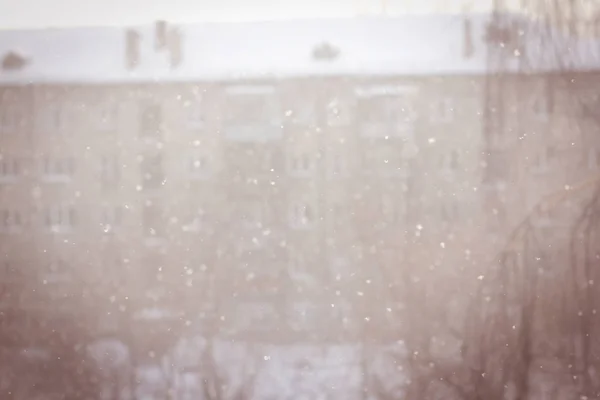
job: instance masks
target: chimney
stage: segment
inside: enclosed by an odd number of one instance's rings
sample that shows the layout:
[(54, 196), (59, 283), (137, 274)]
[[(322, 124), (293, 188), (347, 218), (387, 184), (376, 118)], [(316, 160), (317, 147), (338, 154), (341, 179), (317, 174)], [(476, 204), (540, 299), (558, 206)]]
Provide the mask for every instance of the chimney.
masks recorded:
[(463, 55), (465, 58), (469, 58), (474, 55), (474, 50), (472, 32), (472, 27), (470, 19), (466, 17), (463, 23), (463, 36), (464, 34), (463, 43)]
[(339, 49), (327, 42), (323, 42), (323, 43), (314, 48), (312, 52), (312, 58), (318, 61), (330, 61), (334, 60), (338, 57), (340, 52)]
[(2, 61), (1, 66), (3, 70), (19, 70), (23, 68), (28, 64), (28, 60), (18, 53), (13, 51), (9, 51), (3, 58)]
[(181, 31), (177, 28), (173, 28), (169, 30), (168, 37), (168, 49), (170, 60), (170, 64), (173, 69), (177, 67), (181, 64), (182, 58), (182, 36)]
[(155, 49), (158, 50), (164, 49), (167, 45), (167, 22), (163, 20), (160, 20), (155, 22)]
[(129, 70), (136, 68), (139, 64), (140, 60), (140, 36), (138, 32), (132, 29), (128, 29), (126, 32), (126, 65)]

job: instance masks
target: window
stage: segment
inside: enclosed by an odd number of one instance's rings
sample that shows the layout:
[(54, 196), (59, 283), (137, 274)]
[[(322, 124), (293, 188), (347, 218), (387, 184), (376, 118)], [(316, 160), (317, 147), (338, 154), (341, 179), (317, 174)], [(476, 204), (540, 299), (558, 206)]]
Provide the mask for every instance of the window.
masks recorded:
[(532, 222), (537, 226), (542, 227), (548, 227), (559, 222), (559, 215), (558, 211), (555, 207), (551, 207), (547, 204), (538, 205), (538, 209), (536, 213), (536, 218), (534, 218)]
[(64, 260), (60, 259), (56, 259), (47, 264), (47, 269), (43, 277), (45, 283), (53, 283), (64, 282), (70, 280), (70, 276), (68, 264)]
[(20, 160), (15, 158), (6, 158), (0, 155), (0, 183), (12, 182), (16, 180), (20, 173)]
[(113, 155), (109, 156), (105, 156), (101, 157), (100, 164), (100, 181), (104, 187), (109, 187), (114, 186), (118, 184), (120, 180), (120, 165), (118, 156)]
[(593, 147), (588, 150), (588, 168), (592, 170), (597, 170), (600, 166), (600, 150), (597, 148)]
[(264, 123), (268, 121), (272, 115), (269, 115), (269, 108), (266, 99), (256, 96), (243, 96), (229, 101), (230, 107), (228, 110), (228, 122), (232, 123), (247, 124)]
[(301, 126), (309, 126), (315, 124), (316, 120), (315, 104), (309, 100), (308, 102), (303, 102), (300, 104), (295, 105), (292, 109), (288, 110), (285, 114), (288, 120), (293, 124)]
[(360, 87), (355, 90), (358, 97), (357, 106), (357, 112), (360, 122), (360, 132), (361, 136), (368, 137), (387, 138), (391, 136), (402, 137), (412, 136), (414, 129), (415, 113), (411, 102), (414, 97), (416, 88), (411, 86), (399, 85), (368, 85), (370, 86)]
[(44, 210), (44, 224), (46, 228), (55, 231), (71, 230), (77, 224), (77, 213), (75, 207), (70, 205), (57, 205), (55, 206), (49, 207)]
[(343, 328), (350, 332), (352, 332), (356, 330), (358, 326), (356, 319), (356, 311), (352, 304), (348, 301), (344, 299), (338, 298), (335, 303), (335, 307), (331, 307), (331, 317), (336, 321), (341, 324)]
[(21, 214), (18, 210), (10, 209), (4, 209), (0, 211), (1, 220), (0, 221), (0, 231), (5, 232), (12, 232), (20, 230), (22, 226), (23, 222)]
[(183, 228), (184, 231), (193, 232), (197, 232), (203, 229), (206, 223), (206, 211), (200, 207), (193, 210), (190, 214), (189, 220), (188, 224), (184, 225)]
[(453, 197), (447, 198), (441, 206), (441, 219), (446, 222), (455, 222), (459, 220), (460, 216), (460, 211), (458, 201)]
[(496, 226), (506, 221), (507, 215), (506, 204), (504, 203), (500, 203), (497, 205), (498, 206), (491, 209), (491, 221), (496, 224)]
[(141, 172), (143, 183), (144, 188), (150, 189), (157, 188), (163, 185), (164, 179), (163, 165), (162, 156), (159, 154), (156, 155), (143, 157), (141, 164)]
[(375, 96), (371, 97), (365, 97), (360, 99), (358, 105), (358, 112), (361, 118), (361, 122), (381, 124), (404, 122), (411, 118), (412, 114), (408, 101), (406, 98), (395, 96)]
[(290, 315), (290, 324), (293, 329), (297, 330), (310, 329), (316, 329), (319, 325), (319, 321), (318, 316), (319, 308), (315, 305), (309, 302), (295, 302), (291, 304)]
[(100, 105), (98, 119), (99, 128), (102, 130), (112, 130), (116, 129), (119, 111), (118, 105), (111, 103)]
[(362, 161), (362, 169), (367, 172), (374, 170), (378, 164), (380, 158), (378, 153), (371, 148), (367, 147), (363, 149), (361, 163)]
[(241, 205), (241, 213), (240, 217), (243, 224), (249, 227), (260, 227), (264, 226), (267, 215), (268, 208), (264, 204), (261, 200), (251, 200), (246, 203)]
[(288, 248), (288, 268), (292, 273), (296, 273), (304, 271), (306, 266), (305, 256), (299, 251), (295, 250), (291, 248)]
[(548, 118), (550, 110), (550, 104), (549, 99), (546, 94), (542, 93), (534, 93), (530, 100), (530, 110), (533, 110), (533, 116), (539, 120), (545, 120)]
[(227, 89), (227, 122), (230, 124), (239, 124), (246, 125), (271, 123), (280, 124), (280, 119), (275, 88), (267, 85), (268, 86), (235, 86)]
[(450, 155), (450, 169), (454, 170), (458, 170), (459, 168), (459, 155), (458, 151), (454, 150), (453, 150)]
[(433, 101), (431, 113), (432, 113), (432, 118), (439, 122), (450, 122), (453, 120), (455, 111), (454, 106), (452, 99), (448, 98), (442, 98)]
[(344, 102), (337, 98), (333, 98), (327, 105), (327, 122), (329, 126), (334, 126), (347, 125), (351, 123), (351, 108), (349, 103)]
[(278, 139), (282, 137), (282, 126), (283, 116), (280, 111), (279, 104), (274, 87), (270, 86), (235, 86), (227, 89), (226, 94), (225, 134), (229, 140), (244, 142), (263, 142)]
[(102, 293), (106, 290), (110, 290), (114, 292), (119, 292), (121, 287), (121, 283), (123, 267), (126, 262), (120, 249), (115, 247), (105, 248), (102, 254), (100, 262), (101, 268), (99, 271), (93, 271), (98, 273), (101, 284), (97, 289)]
[(271, 172), (278, 166), (278, 157), (271, 151), (266, 151), (263, 155), (261, 159), (262, 159), (262, 163), (261, 168), (264, 170)]
[(123, 255), (119, 249), (115, 248), (111, 248), (110, 251), (104, 252), (102, 255), (102, 264), (105, 270), (111, 271), (118, 271), (123, 267), (124, 261)]
[[(166, 259), (165, 254), (159, 251), (147, 251), (142, 254), (140, 262), (142, 268), (148, 271), (156, 272), (160, 272), (165, 269), (166, 265)], [(154, 281), (154, 273), (149, 275), (150, 281)]]
[(311, 173), (314, 168), (313, 159), (311, 155), (307, 153), (292, 155), (289, 161), (289, 170), (291, 174), (300, 175), (306, 175)]
[(363, 150), (362, 167), (364, 172), (370, 173), (374, 173), (388, 176), (392, 176), (398, 174), (402, 171), (403, 164), (402, 162), (401, 151), (397, 151), (390, 147), (385, 148), (366, 148)]
[(0, 107), (0, 133), (5, 132), (10, 133), (18, 130), (23, 124), (24, 120), (24, 116), (22, 110), (18, 107), (14, 105), (6, 104), (2, 104)]
[(161, 109), (160, 105), (156, 104), (148, 104), (143, 106), (141, 113), (140, 128), (140, 134), (144, 137), (152, 137), (154, 138), (162, 136), (162, 116)]
[(338, 154), (334, 154), (332, 157), (332, 165), (331, 167), (332, 173), (336, 175), (341, 174), (342, 170), (343, 170), (341, 156)]
[(508, 174), (508, 169), (507, 152), (498, 150), (493, 150), (488, 153), (485, 159), (484, 182), (489, 183), (498, 183), (506, 181)]
[(62, 158), (44, 157), (43, 162), (43, 179), (47, 181), (69, 181), (73, 177), (75, 170), (75, 163), (73, 158), (67, 157)]
[(544, 172), (548, 170), (553, 161), (556, 157), (557, 153), (556, 148), (552, 146), (548, 146), (541, 151), (533, 155), (533, 172)]
[(43, 131), (49, 131), (54, 133), (58, 132), (62, 132), (66, 127), (67, 119), (66, 104), (57, 105), (59, 104), (48, 104), (40, 111), (41, 120), (40, 129)]
[(335, 203), (331, 205), (329, 212), (329, 219), (332, 226), (336, 226), (341, 224), (342, 223), (344, 219), (344, 215), (343, 206), (339, 203)]
[(328, 171), (330, 177), (340, 177), (345, 176), (347, 171), (347, 167), (345, 158), (342, 153), (337, 152), (333, 152), (329, 154)]
[(5, 282), (8, 279), (14, 278), (18, 278), (22, 275), (22, 271), (16, 268), (23, 263), (18, 262), (14, 262), (17, 260), (11, 259), (5, 259), (0, 261), (0, 275)]
[(386, 194), (384, 194), (381, 199), (381, 205), (380, 203), (381, 210), (381, 214), (385, 223), (394, 223), (400, 220), (401, 216), (400, 212), (400, 205), (398, 200), (393, 198), (393, 196)]
[(205, 117), (206, 111), (202, 100), (198, 99), (198, 100), (185, 102), (184, 105), (185, 111), (187, 115), (187, 124), (190, 129), (200, 129), (204, 128), (205, 124)]
[(199, 179), (208, 177), (210, 172), (210, 161), (208, 156), (200, 154), (196, 154), (191, 156), (188, 162), (188, 171), (192, 179)]
[(101, 222), (102, 228), (106, 231), (110, 230), (117, 227), (120, 227), (122, 223), (123, 210), (122, 206), (116, 205), (118, 206), (106, 206), (102, 207), (101, 214)]
[(440, 163), (439, 167), (444, 170), (451, 171), (457, 171), (460, 167), (459, 157), (459, 153), (457, 150), (453, 150), (449, 153), (440, 155)]
[(303, 228), (308, 227), (314, 223), (316, 219), (315, 212), (315, 208), (311, 204), (305, 203), (295, 203), (291, 208), (290, 222), (293, 228)]
[(164, 221), (162, 211), (160, 207), (156, 204), (149, 202), (145, 204), (143, 209), (143, 213), (142, 217), (144, 233), (149, 236), (162, 236), (164, 233)]

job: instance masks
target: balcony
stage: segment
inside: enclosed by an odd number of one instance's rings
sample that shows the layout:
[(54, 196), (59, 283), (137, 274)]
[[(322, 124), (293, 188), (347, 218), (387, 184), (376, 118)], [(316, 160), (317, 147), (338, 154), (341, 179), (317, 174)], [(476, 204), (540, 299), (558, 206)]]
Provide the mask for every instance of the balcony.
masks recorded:
[(18, 182), (18, 179), (16, 175), (0, 175), (0, 185), (6, 185), (13, 184)]
[(0, 184), (11, 184), (17, 182), (19, 177), (20, 169), (20, 164), (19, 160), (15, 159), (7, 159), (0, 155)]
[(72, 176), (68, 174), (43, 174), (41, 177), (41, 181), (45, 183), (67, 184), (68, 183), (72, 182)]
[(153, 248), (165, 246), (167, 243), (167, 241), (165, 237), (160, 236), (146, 235), (144, 238), (144, 244), (146, 247)]
[(105, 243), (111, 242), (117, 240), (121, 240), (123, 237), (123, 231), (121, 226), (108, 224), (100, 224), (102, 238), (100, 239)]
[(511, 132), (507, 132), (503, 133), (495, 133), (488, 135), (487, 140), (487, 145), (489, 149), (500, 151), (507, 151), (514, 147), (515, 143), (518, 140), (517, 135), (512, 135)]
[(24, 228), (20, 225), (0, 225), (0, 235), (17, 235), (22, 233)]
[(226, 139), (237, 142), (254, 143), (262, 143), (281, 139), (283, 136), (283, 129), (280, 121), (265, 121), (265, 123), (249, 123), (245, 124), (241, 123), (234, 123), (228, 124), (225, 128), (225, 135)]
[(188, 223), (181, 226), (181, 230), (184, 232), (189, 233), (200, 233), (204, 232), (209, 231), (208, 227), (202, 216), (198, 216), (193, 218)]
[(52, 234), (65, 235), (70, 234), (74, 232), (74, 227), (71, 225), (58, 223), (54, 223), (50, 225), (46, 225), (46, 232)]
[(410, 120), (405, 121), (389, 122), (365, 122), (360, 125), (360, 136), (367, 138), (392, 138), (413, 139), (414, 135), (414, 122)]

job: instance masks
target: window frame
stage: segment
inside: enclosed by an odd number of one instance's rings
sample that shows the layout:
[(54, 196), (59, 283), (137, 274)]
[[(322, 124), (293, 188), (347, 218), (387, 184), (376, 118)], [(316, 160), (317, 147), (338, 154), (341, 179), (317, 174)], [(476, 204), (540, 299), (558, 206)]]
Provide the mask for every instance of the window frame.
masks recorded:
[(102, 227), (105, 232), (121, 228), (123, 224), (124, 208), (123, 206), (118, 204), (119, 205), (104, 205), (101, 207), (100, 218)]
[(333, 127), (338, 127), (351, 125), (353, 121), (352, 116), (353, 106), (352, 108), (352, 103), (349, 99), (345, 99), (335, 96), (330, 99), (326, 105), (326, 121), (328, 126)]
[[(267, 84), (265, 85), (236, 85), (230, 86), (225, 89), (226, 105), (225, 124), (230, 126), (281, 125), (282, 119), (280, 113), (280, 105), (277, 91), (275, 86)], [(252, 112), (248, 113), (249, 107), (241, 107), (242, 104), (248, 104), (248, 102), (254, 105), (260, 105), (260, 112)], [(240, 118), (240, 109), (244, 109), (243, 118)]]
[(306, 201), (299, 201), (293, 202), (290, 206), (289, 212), (289, 216), (290, 226), (294, 229), (310, 229), (316, 224), (318, 217), (317, 211), (314, 202)]
[(103, 186), (107, 187), (120, 184), (121, 178), (121, 170), (120, 159), (119, 155), (104, 155), (100, 157), (99, 174), (99, 179)]
[[(164, 211), (163, 207), (157, 204), (151, 202), (143, 205), (141, 213), (141, 226), (144, 237), (163, 237), (166, 233), (166, 224)], [(151, 214), (151, 209), (154, 212)]]
[(310, 153), (306, 151), (307, 152), (296, 152), (292, 153), (288, 160), (288, 173), (293, 176), (300, 177), (305, 177), (312, 176), (316, 170), (316, 162), (315, 157), (312, 157)]
[(444, 96), (436, 99), (433, 102), (430, 109), (432, 120), (437, 123), (450, 123), (454, 121), (456, 115), (455, 102), (453, 98), (448, 96)]
[(53, 102), (47, 101), (42, 106), (40, 111), (37, 115), (37, 131), (46, 132), (53, 134), (63, 134), (67, 131), (69, 118), (68, 117), (70, 106), (65, 102)]
[(138, 123), (139, 123), (139, 134), (142, 138), (151, 139), (158, 139), (163, 136), (164, 112), (162, 105), (158, 102), (146, 102), (141, 105)]
[(44, 219), (44, 224), (45, 228), (55, 233), (68, 232), (72, 231), (77, 225), (78, 220), (76, 206), (73, 204), (56, 204), (47, 206), (43, 209)]
[(587, 165), (589, 170), (598, 170), (600, 167), (600, 148), (594, 146), (588, 149), (587, 161)]
[(21, 210), (14, 208), (4, 208), (0, 210), (0, 232), (5, 233), (15, 233), (19, 232), (23, 229), (24, 225), (24, 219)]
[(99, 130), (104, 131), (113, 131), (117, 130), (120, 113), (120, 104), (116, 102), (109, 101), (100, 104), (98, 108), (98, 114), (97, 121)]
[(182, 227), (183, 231), (188, 232), (195, 232), (195, 233), (203, 231), (208, 224), (207, 221), (207, 215), (205, 207), (199, 206), (192, 208), (188, 214), (187, 223)]
[(24, 120), (25, 116), (24, 107), (20, 105), (14, 104), (0, 104), (0, 134), (5, 133), (13, 133), (19, 131), (24, 125)]
[(0, 183), (11, 183), (15, 182), (19, 179), (21, 172), (22, 163), (22, 159), (15, 157), (5, 157), (0, 154)]
[(166, 180), (165, 163), (165, 158), (163, 154), (159, 153), (145, 154), (139, 164), (142, 186), (144, 190), (154, 190), (160, 188)]
[(533, 162), (531, 166), (531, 171), (536, 174), (543, 174), (549, 172), (551, 169), (553, 160), (557, 158), (559, 150), (554, 145), (547, 145), (549, 146), (544, 146), (543, 151), (538, 151), (533, 154)]
[(43, 181), (51, 183), (70, 182), (74, 177), (76, 169), (74, 157), (66, 156), (60, 156), (56, 157), (49, 155), (47, 155), (42, 158), (42, 175), (41, 177)]
[(197, 98), (184, 102), (183, 107), (186, 121), (186, 125), (189, 130), (197, 131), (205, 128), (206, 124), (207, 114), (205, 106), (206, 101), (202, 95)]
[[(212, 158), (207, 154), (203, 152), (193, 152), (187, 157), (186, 164), (187, 168), (186, 169), (187, 174), (190, 180), (203, 180), (212, 177)], [(196, 163), (201, 164), (197, 166)]]

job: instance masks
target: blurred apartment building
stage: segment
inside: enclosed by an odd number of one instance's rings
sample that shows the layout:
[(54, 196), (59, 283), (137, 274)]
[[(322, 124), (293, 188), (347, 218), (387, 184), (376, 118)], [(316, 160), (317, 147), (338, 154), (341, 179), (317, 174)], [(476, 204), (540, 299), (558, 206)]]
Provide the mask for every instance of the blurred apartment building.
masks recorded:
[[(510, 113), (531, 107), (526, 126), (507, 129), (508, 134), (491, 140), (486, 136), (484, 119), (487, 46), (483, 41), (486, 16), (429, 16), (394, 19), (334, 20), (176, 26), (162, 22), (132, 29), (102, 28), (0, 32), (0, 236), (2, 278), (7, 285), (19, 279), (52, 288), (53, 300), (36, 298), (43, 290), (26, 290), (6, 301), (68, 313), (101, 296), (124, 309), (150, 313), (176, 309), (188, 322), (212, 314), (221, 333), (315, 337), (354, 335), (364, 318), (382, 326), (393, 322), (389, 311), (404, 307), (389, 287), (405, 279), (402, 265), (416, 265), (421, 270), (409, 278), (428, 282), (421, 290), (453, 300), (453, 290), (493, 257), (510, 227), (544, 194), (561, 187), (574, 177), (558, 164), (560, 152), (584, 151), (559, 134), (568, 123), (559, 113), (551, 113), (543, 89), (544, 77), (515, 75), (510, 79), (515, 88), (531, 85), (532, 91), (519, 90)], [(578, 166), (581, 170), (596, 169), (600, 162), (593, 146), (588, 146), (591, 160)], [(99, 306), (100, 321), (114, 317)]]

